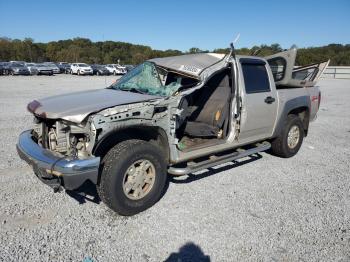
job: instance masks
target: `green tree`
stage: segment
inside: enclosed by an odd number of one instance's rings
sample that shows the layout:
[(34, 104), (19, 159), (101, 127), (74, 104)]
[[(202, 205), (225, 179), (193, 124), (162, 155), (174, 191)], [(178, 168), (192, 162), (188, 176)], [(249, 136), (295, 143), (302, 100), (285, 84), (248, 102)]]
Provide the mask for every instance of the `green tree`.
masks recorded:
[[(122, 64), (137, 64), (151, 58), (179, 55), (189, 53), (195, 53), (210, 52), (207, 50), (203, 50), (197, 47), (192, 47), (186, 52), (182, 52), (178, 50), (155, 50), (148, 46), (142, 45), (134, 45), (129, 43), (110, 41), (105, 41), (93, 42), (89, 39), (79, 37), (72, 39), (56, 41), (52, 41), (47, 43), (38, 43), (29, 37), (23, 40), (0, 37), (0, 61), (20, 60), (37, 62), (50, 61), (56, 61), (98, 63), (115, 63), (119, 60)], [(296, 65), (303, 65), (320, 62), (331, 59), (331, 65), (350, 65), (350, 44), (345, 45), (333, 43), (326, 46), (301, 48), (297, 52)], [(244, 47), (236, 50), (236, 54), (246, 55), (250, 55), (259, 50), (259, 56), (263, 57), (280, 52), (284, 49), (276, 43), (269, 45), (264, 44), (250, 48)], [(227, 54), (230, 52), (230, 48), (217, 48), (212, 52)]]

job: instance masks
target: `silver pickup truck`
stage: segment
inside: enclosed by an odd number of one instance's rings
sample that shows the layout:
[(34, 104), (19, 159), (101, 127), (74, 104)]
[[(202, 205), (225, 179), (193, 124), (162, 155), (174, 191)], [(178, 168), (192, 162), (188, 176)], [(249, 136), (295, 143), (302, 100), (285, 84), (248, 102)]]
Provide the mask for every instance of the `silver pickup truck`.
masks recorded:
[(320, 103), (321, 93), (315, 85), (329, 61), (304, 67), (295, 68), (296, 48), (265, 58), (235, 55), (233, 47), (231, 53), (226, 55), (210, 53), (189, 54), (180, 56), (151, 59), (139, 65), (115, 83), (104, 89), (61, 95), (33, 101), (26, 107), (34, 116), (34, 127), (20, 135), (17, 147), (20, 157), (31, 165), (37, 177), (57, 192), (62, 188), (69, 190), (78, 190), (85, 183), (92, 183), (96, 185), (100, 197), (106, 205), (121, 215), (133, 215), (150, 207), (159, 200), (165, 187), (168, 175), (184, 175), (267, 150), (280, 157), (291, 157), (297, 153), (309, 128), (309, 122), (315, 118)]

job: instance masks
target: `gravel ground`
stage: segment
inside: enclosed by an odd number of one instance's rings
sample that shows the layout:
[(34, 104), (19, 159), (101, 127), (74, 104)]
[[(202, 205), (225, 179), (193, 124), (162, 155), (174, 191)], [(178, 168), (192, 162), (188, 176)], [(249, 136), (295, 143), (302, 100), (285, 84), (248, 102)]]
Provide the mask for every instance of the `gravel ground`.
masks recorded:
[(94, 261), (172, 261), (185, 260), (240, 261), (244, 260), (259, 261), (350, 261), (350, 80), (321, 80), (320, 84), (323, 97), (318, 119), (311, 124), (309, 133), (299, 153), (291, 159), (280, 159), (263, 152), (259, 158), (245, 160), (244, 164), (235, 163), (170, 182), (167, 192), (161, 200), (150, 209), (133, 217), (120, 217), (112, 213), (104, 204), (86, 200), (73, 198), (65, 193), (55, 194), (35, 177), (29, 167), (18, 158), (15, 149), (16, 140), (22, 130), (30, 128), (32, 118), (25, 108), (31, 99), (77, 90), (101, 88), (112, 82), (114, 77), (84, 77), (60, 75), (52, 77), (0, 77), (0, 261), (82, 261), (88, 258)]

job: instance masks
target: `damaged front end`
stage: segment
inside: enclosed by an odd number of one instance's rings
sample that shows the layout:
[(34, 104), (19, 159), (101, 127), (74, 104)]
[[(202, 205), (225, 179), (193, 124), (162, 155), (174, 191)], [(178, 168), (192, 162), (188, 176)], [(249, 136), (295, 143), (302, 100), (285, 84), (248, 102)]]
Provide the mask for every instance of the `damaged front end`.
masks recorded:
[(33, 135), (37, 142), (41, 147), (45, 148), (64, 156), (83, 159), (92, 156), (92, 151), (94, 144), (96, 135), (96, 131), (93, 124), (87, 121), (84, 125), (79, 125), (63, 120), (57, 120), (45, 119), (35, 116), (34, 119), (35, 124), (33, 130)]
[(55, 192), (59, 191), (62, 187), (68, 190), (73, 190), (78, 188), (85, 182), (89, 180), (95, 184), (97, 183), (98, 173), (100, 162), (100, 158), (91, 154), (95, 139), (94, 127), (88, 122), (83, 125), (79, 125), (62, 120), (53, 120), (35, 116), (34, 120), (35, 124), (33, 130), (26, 131), (21, 134), (17, 146), (17, 150), (21, 158), (33, 167), (34, 172), (41, 181), (53, 188)]
[(97, 184), (100, 161), (100, 157), (94, 155), (96, 145), (113, 131), (126, 128), (138, 126), (161, 126), (165, 128), (169, 126), (168, 119), (168, 110), (167, 103), (163, 103), (158, 100), (155, 100), (111, 107), (92, 114), (87, 117), (80, 123), (73, 122), (63, 119), (51, 119), (34, 113), (34, 129), (23, 132), (20, 136), (17, 148), (20, 157), (32, 166), (35, 173), (40, 180), (53, 188), (56, 192), (62, 187), (69, 190), (74, 190), (81, 186), (85, 181), (90, 180), (93, 184)]

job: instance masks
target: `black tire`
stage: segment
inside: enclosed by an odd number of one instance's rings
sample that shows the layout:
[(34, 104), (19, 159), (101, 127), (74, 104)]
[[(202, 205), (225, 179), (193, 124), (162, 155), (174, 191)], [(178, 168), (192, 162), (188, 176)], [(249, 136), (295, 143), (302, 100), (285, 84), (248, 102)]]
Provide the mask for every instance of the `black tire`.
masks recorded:
[(78, 70), (77, 73), (78, 76), (80, 76), (80, 70)]
[(114, 71), (113, 74), (115, 77), (117, 75), (116, 71)]
[[(284, 128), (279, 136), (272, 141), (271, 145), (271, 150), (274, 155), (285, 158), (293, 157), (299, 150), (302, 144), (304, 136), (304, 131), (303, 124), (301, 120), (298, 116), (294, 115), (288, 115)], [(288, 144), (288, 134), (292, 127), (294, 127), (295, 125), (298, 129), (299, 133), (299, 139), (297, 143), (294, 147), (291, 148)]]
[(13, 76), (14, 76), (14, 72), (12, 71), (10, 71), (10, 75)]
[[(140, 140), (127, 140), (118, 144), (111, 149), (104, 158), (102, 162), (102, 169), (100, 181), (97, 187), (98, 192), (101, 199), (105, 204), (120, 215), (131, 216), (143, 211), (155, 204), (161, 196), (165, 187), (167, 179), (167, 175), (166, 164), (161, 150), (153, 144)], [(145, 159), (153, 164), (155, 171), (154, 183), (149, 192), (143, 198), (136, 200), (131, 199), (125, 194), (123, 189), (124, 179), (124, 175), (132, 164), (141, 159)]]
[(100, 72), (98, 70), (96, 73), (97, 76), (100, 76)]

